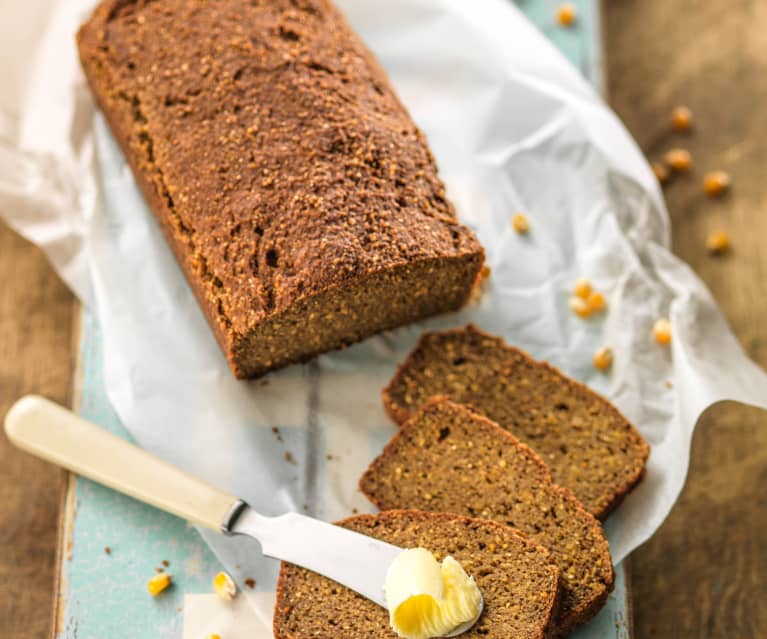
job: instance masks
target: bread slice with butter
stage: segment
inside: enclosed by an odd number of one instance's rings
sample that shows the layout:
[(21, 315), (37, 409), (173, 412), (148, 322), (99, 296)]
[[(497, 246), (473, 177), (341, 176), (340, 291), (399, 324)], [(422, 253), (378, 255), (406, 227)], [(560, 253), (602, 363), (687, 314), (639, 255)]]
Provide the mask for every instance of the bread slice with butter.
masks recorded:
[[(341, 521), (338, 525), (405, 548), (426, 548), (440, 561), (451, 555), (476, 581), (484, 598), (484, 610), (474, 627), (460, 636), (469, 639), (548, 639), (551, 635), (551, 620), (559, 602), (559, 570), (551, 561), (548, 551), (511, 528), (495, 522), (451, 514), (403, 510), (394, 510), (372, 515), (356, 515)], [(280, 572), (274, 618), (274, 635), (276, 639), (392, 639), (397, 636), (390, 627), (388, 610), (329, 579), (302, 568), (283, 562)]]
[(360, 479), (360, 489), (381, 509), (414, 508), (427, 511), (450, 512), (490, 519), (515, 528), (549, 550), (563, 577), (561, 606), (555, 620), (556, 636), (564, 636), (593, 617), (602, 607), (614, 585), (614, 575), (608, 544), (600, 524), (569, 491), (554, 484), (548, 469), (540, 457), (496, 424), (445, 398), (434, 398), (403, 426)]

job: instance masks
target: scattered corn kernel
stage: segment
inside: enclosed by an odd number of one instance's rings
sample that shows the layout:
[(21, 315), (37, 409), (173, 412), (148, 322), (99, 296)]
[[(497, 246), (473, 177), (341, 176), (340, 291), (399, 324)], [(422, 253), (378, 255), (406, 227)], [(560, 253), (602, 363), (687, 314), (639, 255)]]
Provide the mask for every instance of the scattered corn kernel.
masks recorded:
[(591, 308), (586, 300), (580, 297), (576, 296), (571, 296), (569, 300), (569, 305), (572, 312), (578, 316), (582, 318), (588, 318), (591, 314)]
[(579, 278), (575, 283), (573, 290), (573, 293), (578, 297), (584, 299), (588, 299), (590, 294), (592, 293), (592, 287), (590, 281), (586, 278)]
[(148, 591), (152, 596), (156, 596), (166, 589), (171, 584), (172, 578), (168, 573), (161, 573), (148, 580), (147, 587)]
[(659, 162), (652, 162), (651, 165), (652, 170), (657, 179), (660, 184), (666, 184), (670, 176), (668, 169), (665, 165)]
[(730, 247), (730, 237), (725, 231), (715, 231), (708, 235), (706, 243), (707, 249), (714, 254), (720, 254), (726, 252)]
[(221, 639), (221, 637), (219, 634), (215, 633), (207, 635), (207, 639)]
[(517, 233), (524, 234), (528, 233), (530, 229), (530, 223), (528, 218), (525, 214), (521, 213), (516, 213), (512, 218), (511, 222), (514, 229)]
[(567, 27), (572, 25), (575, 22), (577, 15), (575, 4), (571, 2), (567, 2), (560, 5), (557, 10), (556, 18), (559, 25)]
[(689, 171), (692, 165), (692, 157), (689, 151), (679, 148), (668, 150), (664, 158), (667, 165), (675, 171), (680, 172), (685, 172)]
[(722, 196), (729, 188), (731, 184), (730, 176), (726, 172), (720, 171), (715, 171), (707, 173), (704, 177), (703, 186), (704, 193), (712, 197)]
[(237, 588), (235, 583), (231, 576), (225, 572), (222, 571), (215, 575), (213, 579), (213, 589), (220, 598), (230, 601), (237, 595)]
[(606, 301), (604, 296), (601, 292), (597, 291), (592, 291), (587, 298), (587, 302), (592, 312), (599, 312), (603, 311), (606, 307)]
[(593, 364), (598, 370), (605, 371), (611, 368), (613, 361), (613, 352), (611, 348), (607, 347), (603, 347), (598, 349), (593, 356)]
[(692, 127), (692, 112), (687, 106), (677, 106), (672, 113), (672, 122), (674, 130), (681, 132), (688, 132)]
[(656, 341), (661, 344), (669, 344), (672, 336), (671, 325), (668, 319), (660, 318), (654, 323), (653, 330), (653, 335)]

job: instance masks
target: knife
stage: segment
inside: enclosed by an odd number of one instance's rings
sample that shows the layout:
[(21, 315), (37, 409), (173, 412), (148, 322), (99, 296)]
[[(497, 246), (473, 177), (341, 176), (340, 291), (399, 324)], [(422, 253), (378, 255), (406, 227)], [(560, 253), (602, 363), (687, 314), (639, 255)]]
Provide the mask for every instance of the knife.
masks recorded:
[(205, 528), (216, 530), (226, 535), (247, 535), (259, 541), (264, 554), (308, 569), (336, 581), (386, 608), (383, 588), (387, 570), (402, 548), (298, 513), (289, 513), (273, 517), (261, 515), (242, 500), (228, 494), (160, 459), (52, 402), (39, 396), (26, 396), (17, 401), (5, 416), (5, 430), (10, 441), (23, 450)]

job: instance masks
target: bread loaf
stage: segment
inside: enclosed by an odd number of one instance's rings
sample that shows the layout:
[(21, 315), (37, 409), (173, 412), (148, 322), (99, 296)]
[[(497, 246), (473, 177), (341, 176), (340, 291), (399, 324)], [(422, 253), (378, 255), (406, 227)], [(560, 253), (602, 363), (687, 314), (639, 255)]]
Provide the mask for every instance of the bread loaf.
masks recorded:
[(458, 222), (425, 140), (394, 93), (382, 68), (328, 0), (219, 0), (211, 3), (194, 0), (105, 0), (78, 33), (79, 55), (89, 84), (236, 377), (247, 378), (354, 342), (374, 333), (463, 305), (483, 264), (483, 251), (473, 234)]

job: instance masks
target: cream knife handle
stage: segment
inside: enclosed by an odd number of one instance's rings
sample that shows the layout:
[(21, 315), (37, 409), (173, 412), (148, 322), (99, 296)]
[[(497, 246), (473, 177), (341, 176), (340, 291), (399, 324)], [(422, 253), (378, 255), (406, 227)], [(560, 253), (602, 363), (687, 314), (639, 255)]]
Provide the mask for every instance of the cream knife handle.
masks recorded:
[(134, 445), (83, 419), (72, 412), (42, 397), (30, 395), (22, 398), (13, 405), (5, 417), (5, 431), (12, 443), (36, 456), (201, 526), (219, 531), (231, 509), (240, 502), (234, 497), (213, 487)]

